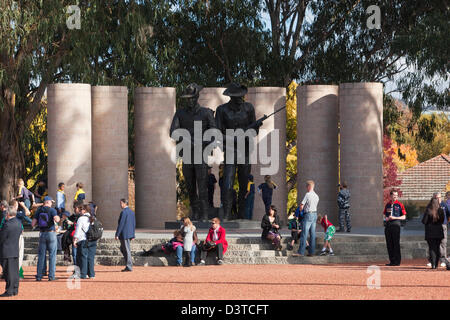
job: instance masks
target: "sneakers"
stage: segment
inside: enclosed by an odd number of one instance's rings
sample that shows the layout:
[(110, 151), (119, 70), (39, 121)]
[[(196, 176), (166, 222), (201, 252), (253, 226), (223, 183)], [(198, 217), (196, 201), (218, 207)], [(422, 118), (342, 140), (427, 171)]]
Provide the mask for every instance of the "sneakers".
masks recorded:
[(443, 262), (441, 262), (440, 266), (442, 267), (446, 267), (446, 264)]
[(330, 252), (329, 255), (330, 256), (335, 256), (334, 252)]
[(220, 260), (220, 258), (217, 262), (218, 265), (223, 265), (223, 260)]
[(328, 254), (327, 251), (322, 251), (320, 254), (320, 256), (326, 256)]
[(201, 260), (199, 264), (197, 265), (201, 266), (205, 266), (206, 264), (204, 260)]
[(427, 263), (427, 267), (432, 267), (432, 264), (431, 263)]

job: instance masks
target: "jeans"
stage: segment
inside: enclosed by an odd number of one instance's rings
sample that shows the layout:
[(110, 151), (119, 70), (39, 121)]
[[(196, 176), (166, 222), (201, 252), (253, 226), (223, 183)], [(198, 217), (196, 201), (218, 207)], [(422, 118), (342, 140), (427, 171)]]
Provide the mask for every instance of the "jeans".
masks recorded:
[(80, 278), (85, 279), (87, 274), (88, 264), (88, 244), (86, 240), (82, 240), (84, 241), (79, 241), (77, 244), (77, 266), (79, 267), (80, 271)]
[(25, 205), (29, 210), (31, 206), (31, 201), (29, 199), (25, 199), (24, 202)]
[(253, 215), (254, 202), (254, 198), (255, 194), (254, 193), (250, 193), (245, 200), (245, 218), (251, 220)]
[(25, 215), (22, 219), (24, 223), (25, 222), (29, 225), (33, 224), (32, 223), (32, 219), (30, 217), (26, 216)]
[(91, 278), (95, 277), (95, 269), (94, 271), (95, 263), (95, 258), (97, 246), (97, 241), (92, 241), (88, 242), (87, 251), (88, 249), (88, 266), (87, 275)]
[(442, 225), (444, 236), (445, 237), (441, 240), (440, 247), (440, 257), (442, 262), (445, 262), (447, 259), (447, 225), (442, 224), (444, 225)]
[(49, 251), (49, 273), (48, 275), (49, 279), (55, 279), (56, 263), (57, 243), (56, 232), (41, 232), (40, 234), (39, 241), (38, 256), (37, 273), (36, 277), (39, 281), (43, 276), (46, 270), (46, 252)]
[[(181, 265), (183, 261), (183, 253), (184, 249), (181, 245), (176, 248), (177, 264), (179, 264)], [(196, 253), (197, 248), (196, 245), (194, 245), (192, 246), (191, 255), (191, 262), (194, 264)]]
[(77, 248), (72, 245), (72, 251), (73, 265), (77, 265)]
[(120, 251), (121, 251), (124, 257), (126, 264), (126, 269), (131, 270), (132, 270), (132, 260), (130, 242), (132, 240), (128, 239), (120, 239), (120, 243), (121, 243), (120, 247)]
[(310, 233), (309, 252), (312, 256), (315, 252), (316, 240), (316, 228), (317, 212), (310, 212), (305, 214), (302, 223), (302, 230), (300, 238), (300, 244), (298, 252), (299, 254), (304, 255), (306, 247), (306, 243), (308, 235)]

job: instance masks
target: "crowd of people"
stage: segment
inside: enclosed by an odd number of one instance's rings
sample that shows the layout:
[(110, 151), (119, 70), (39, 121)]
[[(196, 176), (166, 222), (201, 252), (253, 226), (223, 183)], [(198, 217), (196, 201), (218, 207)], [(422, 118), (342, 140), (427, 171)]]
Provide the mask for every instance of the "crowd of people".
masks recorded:
[[(204, 241), (200, 241), (197, 234), (197, 230), (190, 218), (184, 216), (181, 220), (181, 227), (173, 232), (173, 238), (166, 243), (159, 246), (158, 245), (147, 251), (144, 250), (143, 255), (151, 255), (156, 252), (161, 251), (167, 254), (175, 253), (176, 257), (176, 265), (188, 267), (197, 265), (202, 266), (206, 265), (207, 256), (211, 255), (215, 261), (215, 264), (219, 265), (223, 264), (224, 255), (227, 251), (228, 243), (226, 239), (226, 230), (220, 225), (221, 221), (220, 218), (216, 217), (210, 220), (210, 227)], [(200, 259), (195, 259), (197, 258), (200, 253)]]
[[(450, 192), (446, 192), (446, 200), (442, 201), (440, 192), (435, 192), (432, 197), (427, 206), (421, 220), (425, 227), (425, 239), (429, 247), (428, 264), (432, 269), (436, 269), (440, 266), (445, 267), (450, 271), (450, 263), (447, 257), (447, 227), (450, 216)], [(385, 235), (389, 259), (387, 266), (400, 266), (401, 262), (401, 254), (400, 237), (402, 224), (406, 219), (406, 211), (404, 206), (398, 199), (398, 190), (390, 190), (390, 200), (386, 205), (383, 214), (385, 230)]]
[[(73, 202), (72, 213), (68, 212), (66, 206), (65, 183), (59, 183), (55, 201), (50, 197), (43, 181), (38, 182), (35, 193), (31, 193), (24, 185), (23, 179), (17, 181), (18, 194), (9, 201), (3, 200), (0, 203), (1, 220), (0, 225), (0, 262), (3, 272), (2, 277), (6, 282), (6, 290), (2, 296), (13, 296), (18, 294), (20, 279), (24, 279), (22, 266), (24, 251), (23, 225), (29, 223), (33, 230), (39, 230), (38, 257), (35, 279), (40, 282), (44, 277), (48, 277), (48, 281), (56, 281), (56, 258), (58, 252), (63, 252), (66, 264), (74, 264), (74, 272), (72, 277), (83, 279), (95, 279), (95, 258), (98, 240), (102, 237), (103, 229), (101, 222), (96, 218), (98, 206), (93, 202), (86, 202), (86, 194), (81, 183), (76, 184), (77, 189)], [(116, 232), (116, 239), (120, 241), (120, 248), (124, 256), (126, 263), (125, 271), (132, 271), (132, 266), (130, 242), (135, 238), (135, 216), (133, 211), (128, 208), (128, 202), (125, 198), (120, 200), (121, 211)]]
[[(49, 195), (44, 181), (39, 182), (34, 193), (30, 192), (24, 185), (24, 181), (20, 178), (17, 182), (18, 194), (9, 201), (0, 201), (1, 220), (0, 225), (0, 261), (3, 271), (2, 277), (6, 282), (6, 290), (2, 296), (13, 296), (18, 294), (19, 282), (23, 275), (22, 264), (24, 252), (23, 224), (31, 224), (33, 230), (39, 229), (38, 262), (36, 272), (36, 281), (41, 281), (46, 275), (49, 281), (56, 280), (56, 252), (64, 252), (64, 261), (75, 266), (73, 277), (84, 279), (95, 279), (95, 258), (98, 240), (102, 237), (103, 227), (96, 217), (98, 206), (91, 201), (86, 203), (86, 194), (81, 183), (76, 183), (77, 190), (73, 202), (72, 213), (68, 212), (66, 206), (65, 183), (59, 183), (55, 202)], [(294, 212), (289, 216), (288, 226), (291, 231), (291, 239), (286, 249), (293, 250), (294, 244), (299, 242), (298, 252), (291, 256), (314, 255), (316, 246), (316, 224), (322, 225), (324, 232), (324, 243), (320, 255), (334, 255), (331, 242), (336, 232), (351, 232), (350, 193), (345, 182), (340, 187), (337, 203), (339, 208), (339, 230), (331, 223), (326, 215), (318, 214), (319, 197), (314, 190), (315, 182), (310, 180), (306, 182), (306, 194)], [(175, 253), (177, 266), (186, 266), (205, 265), (207, 254), (215, 257), (216, 264), (221, 265), (228, 246), (225, 229), (221, 225), (221, 220), (216, 217), (210, 220), (210, 228), (204, 241), (199, 240), (196, 227), (188, 217), (182, 219), (180, 228), (174, 232), (174, 237), (161, 247), (165, 253)], [(425, 226), (425, 238), (429, 247), (428, 266), (435, 270), (440, 266), (450, 269), (450, 263), (447, 257), (447, 227), (450, 217), (450, 192), (447, 192), (443, 201), (440, 193), (436, 191), (428, 204), (422, 218), (422, 222)], [(278, 215), (276, 206), (272, 204), (272, 195), (276, 185), (269, 176), (265, 176), (265, 182), (256, 187), (250, 174), (246, 194), (246, 218), (252, 219), (254, 195), (257, 190), (261, 193), (266, 212), (261, 221), (262, 234), (261, 238), (273, 245), (274, 250), (282, 250), (281, 239), (281, 220)], [(388, 266), (399, 266), (401, 262), (400, 236), (402, 224), (406, 219), (406, 211), (404, 206), (398, 199), (398, 192), (394, 189), (390, 193), (390, 200), (385, 206), (383, 213), (386, 243), (389, 259)], [(129, 208), (127, 199), (120, 199), (121, 210), (115, 235), (115, 239), (120, 241), (120, 249), (125, 261), (123, 272), (131, 272), (133, 268), (131, 241), (135, 239), (135, 213)], [(48, 263), (46, 258), (48, 252)]]

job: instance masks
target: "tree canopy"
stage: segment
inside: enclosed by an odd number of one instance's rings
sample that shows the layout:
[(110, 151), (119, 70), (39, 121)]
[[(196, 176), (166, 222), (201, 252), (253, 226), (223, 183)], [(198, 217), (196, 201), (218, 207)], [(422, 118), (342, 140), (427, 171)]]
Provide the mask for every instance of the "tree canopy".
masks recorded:
[[(133, 164), (133, 89), (138, 86), (173, 86), (178, 89), (194, 81), (206, 86), (222, 86), (234, 80), (250, 86), (266, 85), (287, 87), (294, 80), (298, 83), (329, 83), (369, 81), (395, 81), (403, 99), (413, 112), (413, 120), (418, 121), (422, 110), (430, 105), (443, 109), (449, 106), (449, 92), (443, 81), (448, 81), (449, 33), (449, 12), (447, 2), (439, 0), (377, 1), (381, 11), (381, 29), (368, 29), (366, 22), (370, 15), (365, 10), (374, 3), (368, 0), (153, 0), (108, 1), (104, 0), (76, 1), (81, 15), (81, 29), (69, 29), (66, 23), (72, 14), (66, 10), (74, 2), (65, 0), (3, 0), (0, 5), (0, 136), (0, 198), (11, 195), (15, 178), (23, 177), (33, 152), (40, 149), (36, 146), (28, 147), (29, 143), (41, 145), (42, 136), (30, 134), (31, 123), (41, 116), (45, 122), (45, 105), (42, 101), (47, 84), (55, 82), (83, 82), (95, 85), (126, 85), (129, 89), (130, 164)], [(295, 136), (293, 141), (289, 141), (288, 150), (295, 148)]]

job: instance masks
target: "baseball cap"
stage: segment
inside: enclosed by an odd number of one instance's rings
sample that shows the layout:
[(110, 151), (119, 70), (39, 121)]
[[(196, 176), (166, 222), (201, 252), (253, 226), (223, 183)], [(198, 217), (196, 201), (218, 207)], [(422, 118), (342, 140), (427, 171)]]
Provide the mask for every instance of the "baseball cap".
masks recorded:
[(54, 202), (55, 201), (51, 198), (53, 197), (47, 196), (45, 197), (44, 198), (44, 203), (46, 201), (50, 201)]

